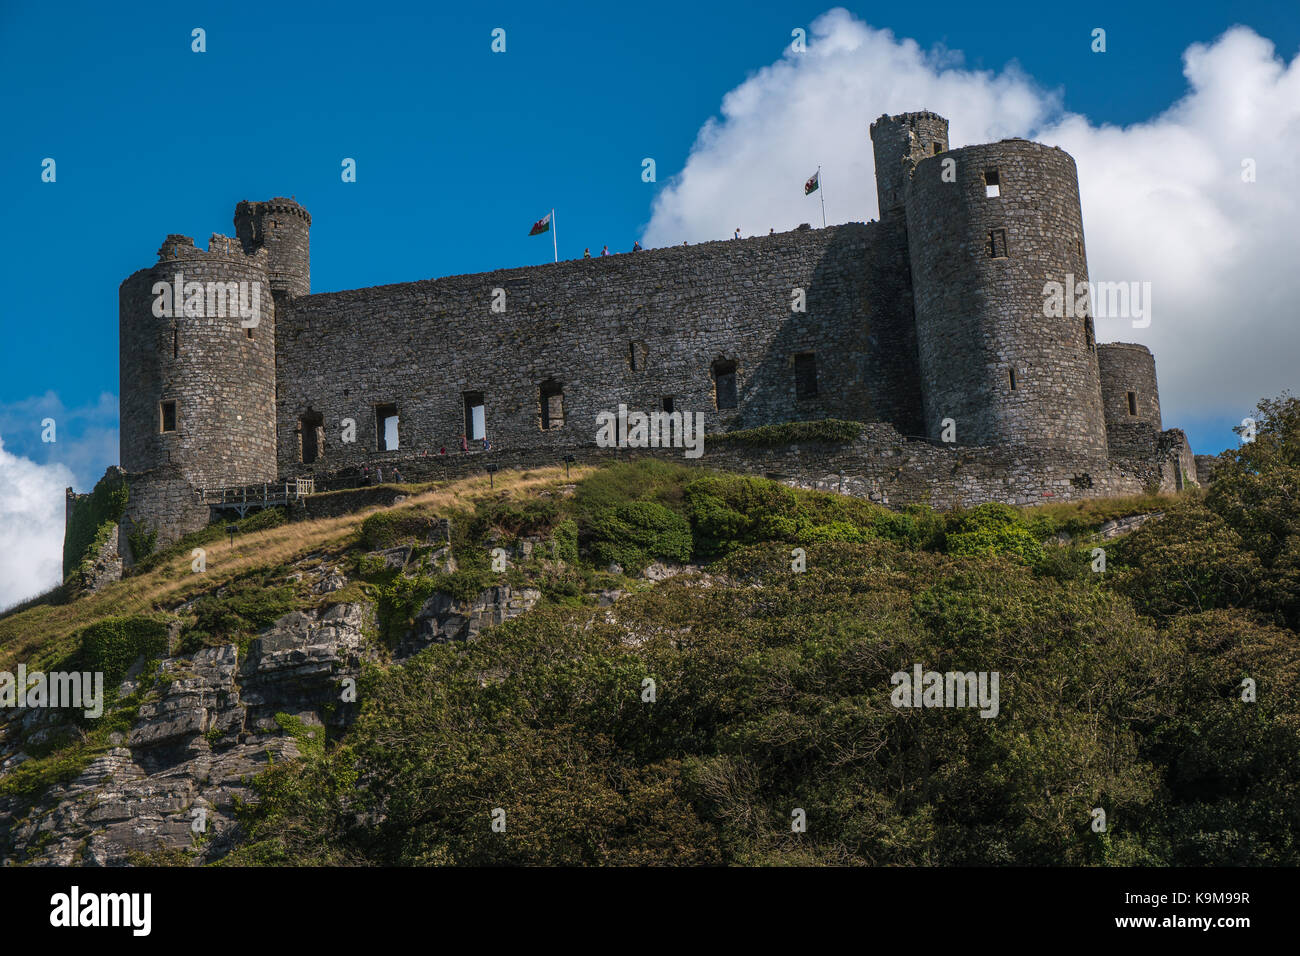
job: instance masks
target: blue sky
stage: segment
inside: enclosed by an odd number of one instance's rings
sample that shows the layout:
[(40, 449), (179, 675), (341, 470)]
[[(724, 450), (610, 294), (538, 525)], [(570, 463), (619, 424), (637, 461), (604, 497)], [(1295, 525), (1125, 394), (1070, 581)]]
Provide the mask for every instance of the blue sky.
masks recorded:
[[(255, 4), (207, 3), (60, 4), (7, 1), (0, 10), (0, 86), (5, 144), (0, 156), (6, 227), (0, 231), (4, 344), (0, 385), (0, 436), (6, 450), (41, 465), (63, 463), (82, 491), (116, 458), (117, 286), (130, 273), (149, 264), (167, 232), (191, 234), (202, 247), (212, 232), (229, 233), (236, 201), (292, 194), (312, 212), (312, 291), (326, 291), (550, 261), (550, 240), (526, 238), (529, 225), (555, 205), (561, 256), (580, 256), (583, 247), (623, 249), (646, 234), (657, 198), (683, 169), (703, 124), (719, 114), (724, 95), (782, 57), (794, 27), (808, 28), (831, 4), (819, 3), (484, 4), (374, 3)], [(1126, 127), (1158, 116), (1187, 92), (1183, 53), (1243, 22), (1291, 61), (1300, 45), (1297, 3), (932, 3), (843, 5), (855, 18), (931, 49), (959, 50), (965, 70), (1017, 70), (1054, 102), (1053, 113), (1080, 114), (1094, 126)], [(1251, 409), (1239, 403), (1182, 414), (1166, 402), (1166, 424), (1186, 427), (1196, 451), (1217, 451), (1234, 442), (1228, 427)], [(884, 109), (869, 102), (850, 118), (869, 153), (866, 123)], [(1090, 51), (1090, 30), (1105, 27), (1109, 46), (1104, 58)], [(343, 157), (357, 159), (358, 182), (345, 185), (339, 175)], [(831, 219), (869, 219), (875, 208), (839, 208)], [(40, 442), (42, 417), (58, 420), (58, 442)], [(190, 52), (193, 27), (206, 29), (207, 53)], [(658, 182), (641, 182), (642, 158), (656, 159)], [(44, 157), (57, 161), (57, 183), (40, 182)], [(489, 50), (494, 27), (506, 29), (506, 54)], [(720, 219), (715, 236), (729, 235), (733, 222)]]

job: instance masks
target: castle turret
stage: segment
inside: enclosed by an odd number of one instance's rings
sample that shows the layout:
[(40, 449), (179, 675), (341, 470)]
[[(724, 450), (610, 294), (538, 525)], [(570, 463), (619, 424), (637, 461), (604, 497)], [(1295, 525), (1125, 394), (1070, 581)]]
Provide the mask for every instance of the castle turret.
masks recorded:
[(1126, 343), (1098, 344), (1098, 363), (1108, 441), (1112, 454), (1146, 453), (1151, 448), (1162, 428), (1162, 423), (1154, 357), (1144, 345)]
[(1097, 345), (1100, 377), (1106, 424), (1143, 422), (1158, 431), (1162, 429), (1162, 423), (1154, 357), (1145, 345), (1127, 343), (1107, 343)]
[(273, 480), (276, 466), (274, 321), (265, 250), (247, 256), (237, 240), (214, 234), (207, 251), (198, 250), (190, 237), (170, 235), (160, 248), (158, 264), (131, 275), (120, 287), (120, 457), (122, 469), (133, 474), (169, 466), (194, 487), (215, 487)]
[(882, 221), (902, 209), (905, 201), (906, 189), (916, 165), (925, 158), (948, 150), (948, 119), (931, 112), (921, 111), (891, 116), (883, 115), (870, 126), (870, 135), (872, 139), (880, 216)]
[(245, 253), (251, 254), (260, 248), (266, 249), (268, 256), (268, 273), (272, 291), (277, 300), (310, 294), (310, 261), (309, 238), (311, 218), (307, 210), (291, 198), (277, 197), (265, 202), (240, 201), (236, 208), (234, 222), (236, 233)]
[(1033, 446), (1093, 456), (1106, 456), (1107, 444), (1093, 327), (1085, 295), (1087, 275), (1076, 168), (1073, 159), (1060, 149), (1019, 139), (951, 150), (919, 159), (904, 192), (925, 419), (929, 436), (942, 437), (944, 419), (954, 419), (960, 444)]
[(875, 253), (868, 265), (868, 282), (881, 303), (868, 323), (869, 361), (884, 361), (894, 373), (873, 403), (877, 410), (891, 409), (886, 418), (908, 435), (924, 430), (913, 303), (907, 224), (904, 209), (906, 190), (916, 164), (926, 156), (944, 152), (948, 146), (948, 120), (936, 114), (926, 111), (879, 117), (871, 126), (880, 215), (876, 231)]

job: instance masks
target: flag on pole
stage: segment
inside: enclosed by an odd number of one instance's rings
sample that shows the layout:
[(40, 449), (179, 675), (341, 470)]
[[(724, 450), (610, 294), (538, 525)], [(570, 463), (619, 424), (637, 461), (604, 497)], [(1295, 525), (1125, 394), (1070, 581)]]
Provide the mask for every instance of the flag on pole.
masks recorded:
[(805, 195), (809, 195), (820, 188), (820, 169), (814, 175), (807, 180), (804, 187)]
[(528, 236), (535, 236), (550, 231), (553, 212), (533, 224)]

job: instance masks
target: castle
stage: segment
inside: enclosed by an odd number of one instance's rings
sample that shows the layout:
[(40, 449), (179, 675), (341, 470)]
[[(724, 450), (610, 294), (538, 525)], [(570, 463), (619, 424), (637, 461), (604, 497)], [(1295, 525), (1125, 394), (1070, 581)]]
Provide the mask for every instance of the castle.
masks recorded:
[(309, 213), (292, 198), (237, 204), (233, 237), (213, 235), (205, 252), (186, 236), (168, 235), (154, 263), (120, 285), (121, 465), (131, 490), (123, 525), (151, 529), (161, 546), (211, 520), (203, 490), (401, 464), (408, 473), (433, 457), (459, 465), (556, 463), (567, 453), (595, 454), (595, 417), (621, 405), (645, 411), (704, 412), (709, 435), (775, 423), (835, 418), (870, 423), (859, 440), (840, 446), (706, 452), (701, 463), (763, 471), (775, 461), (780, 476), (811, 487), (835, 487), (893, 504), (916, 500), (939, 504), (1131, 493), (1195, 480), (1196, 464), (1181, 431), (1163, 431), (1153, 356), (1140, 345), (1097, 345), (1091, 314), (1050, 317), (1044, 307), (1045, 282), (1089, 279), (1075, 162), (1060, 149), (1020, 139), (949, 149), (947, 120), (929, 111), (881, 117), (870, 126), (881, 217), (876, 221), (451, 277), (323, 294), (310, 293)]

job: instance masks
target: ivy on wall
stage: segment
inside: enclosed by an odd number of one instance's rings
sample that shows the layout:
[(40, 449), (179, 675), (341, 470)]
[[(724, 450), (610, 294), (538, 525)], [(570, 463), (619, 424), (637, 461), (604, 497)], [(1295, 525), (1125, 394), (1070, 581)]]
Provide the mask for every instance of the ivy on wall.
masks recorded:
[(80, 567), (84, 560), (98, 553), (122, 515), (128, 499), (128, 486), (120, 473), (110, 471), (100, 480), (90, 494), (77, 496), (74, 500), (68, 522), (64, 541), (63, 570), (65, 580)]

